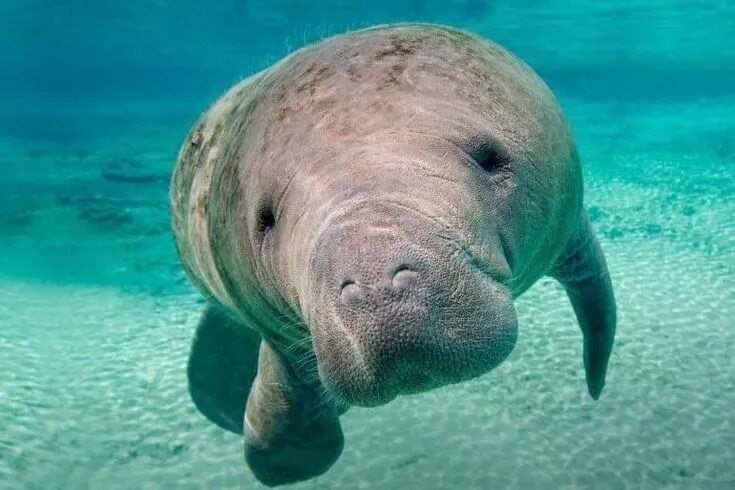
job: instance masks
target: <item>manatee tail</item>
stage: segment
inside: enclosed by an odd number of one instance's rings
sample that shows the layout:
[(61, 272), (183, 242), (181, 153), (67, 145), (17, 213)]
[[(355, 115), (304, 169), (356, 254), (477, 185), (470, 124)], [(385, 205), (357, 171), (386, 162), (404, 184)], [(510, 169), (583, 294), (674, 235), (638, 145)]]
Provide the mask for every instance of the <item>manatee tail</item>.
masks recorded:
[(216, 307), (207, 305), (198, 325), (191, 349), (187, 370), (190, 395), (198, 410), (210, 420), (222, 428), (242, 435), (246, 401), (257, 372), (260, 337), (257, 332), (234, 321)]
[(590, 225), (586, 212), (583, 213), (579, 230), (570, 241), (551, 274), (555, 278), (563, 285), (572, 304), (584, 337), (584, 361), (588, 391), (593, 399), (598, 399), (604, 386), (608, 362), (613, 346), (616, 327), (616, 305), (613, 289), (604, 255), (599, 243)]

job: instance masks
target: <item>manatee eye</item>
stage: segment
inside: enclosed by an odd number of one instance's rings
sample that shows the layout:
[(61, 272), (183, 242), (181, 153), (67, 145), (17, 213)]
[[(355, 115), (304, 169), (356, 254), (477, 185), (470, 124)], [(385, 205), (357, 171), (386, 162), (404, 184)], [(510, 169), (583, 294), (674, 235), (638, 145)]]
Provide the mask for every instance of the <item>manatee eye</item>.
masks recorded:
[(276, 220), (274, 211), (272, 205), (269, 204), (262, 207), (258, 219), (258, 230), (261, 236), (265, 236), (274, 228), (276, 224)]
[(475, 162), (486, 172), (490, 173), (494, 173), (508, 167), (510, 159), (507, 153), (497, 145), (490, 143), (482, 143), (476, 150), (474, 157)]

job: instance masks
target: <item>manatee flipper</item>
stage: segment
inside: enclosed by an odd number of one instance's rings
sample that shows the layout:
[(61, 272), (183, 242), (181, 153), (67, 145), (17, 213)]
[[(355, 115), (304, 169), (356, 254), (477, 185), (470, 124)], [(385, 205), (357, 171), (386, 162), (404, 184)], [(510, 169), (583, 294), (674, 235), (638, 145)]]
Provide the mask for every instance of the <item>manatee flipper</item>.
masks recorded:
[(193, 342), (187, 368), (190, 395), (199, 411), (210, 420), (222, 428), (239, 434), (243, 434), (243, 418), (248, 394), (257, 372), (257, 367), (260, 336), (256, 331), (233, 320), (215, 306), (207, 306), (202, 315)]
[(339, 419), (340, 410), (323, 395), (320, 380), (309, 382), (300, 379), (287, 359), (264, 341), (261, 345), (257, 377), (248, 398), (245, 419), (245, 459), (256, 477), (265, 485), (274, 486), (305, 480), (326, 472), (338, 458), (343, 448), (344, 441)]
[(593, 399), (598, 399), (605, 383), (606, 370), (614, 341), (616, 326), (616, 306), (613, 289), (604, 254), (589, 222), (586, 212), (583, 213), (579, 229), (569, 242), (550, 275), (557, 279), (565, 288), (573, 307), (584, 337), (584, 361), (588, 390)]

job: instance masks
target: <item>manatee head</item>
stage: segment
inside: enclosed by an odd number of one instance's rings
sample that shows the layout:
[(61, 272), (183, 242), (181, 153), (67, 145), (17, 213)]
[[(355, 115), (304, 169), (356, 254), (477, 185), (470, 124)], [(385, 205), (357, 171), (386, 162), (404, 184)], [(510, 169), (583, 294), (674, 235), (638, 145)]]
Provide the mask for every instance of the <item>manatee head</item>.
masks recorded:
[(569, 232), (574, 212), (581, 205), (581, 182), (575, 149), (561, 111), (547, 87), (524, 63), (490, 42), (458, 30), (424, 25), (380, 27), (335, 37), (299, 51), (263, 73), (255, 83), (258, 96), (250, 111), (238, 158), (247, 164), (240, 176), (248, 205), (243, 207), (253, 267), (265, 290), (278, 295), (300, 318), (313, 350), (314, 367), (328, 393), (350, 405), (381, 405), (401, 394), (414, 393), (476, 377), (494, 368), (511, 353), (517, 338), (517, 321), (512, 299), (545, 273)]

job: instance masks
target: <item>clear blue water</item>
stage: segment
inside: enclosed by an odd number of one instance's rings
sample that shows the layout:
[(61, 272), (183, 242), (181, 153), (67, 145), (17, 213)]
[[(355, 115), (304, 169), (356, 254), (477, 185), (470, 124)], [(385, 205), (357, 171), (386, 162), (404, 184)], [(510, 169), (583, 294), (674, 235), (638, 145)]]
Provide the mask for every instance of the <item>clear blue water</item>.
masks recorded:
[[(363, 1), (231, 0), (214, 7), (205, 1), (14, 1), (0, 3), (0, 488), (261, 488), (244, 465), (241, 439), (215, 427), (198, 414), (187, 394), (185, 364), (202, 300), (183, 275), (168, 227), (167, 182), (179, 145), (197, 115), (230, 85), (305, 43), (327, 35), (377, 23), (413, 20), (445, 23), (470, 29), (501, 43), (531, 64), (555, 91), (575, 131), (584, 166), (587, 205), (606, 252), (618, 297), (619, 327), (606, 390), (597, 403), (585, 394), (580, 335), (564, 293), (554, 281), (542, 280), (517, 302), (521, 335), (515, 351), (502, 366), (478, 380), (399, 400), (378, 409), (354, 409), (342, 417), (347, 446), (339, 462), (324, 476), (293, 488), (455, 489), (462, 488), (735, 488), (735, 67), (735, 3), (727, 1), (526, 2), (465, 0)], [(122, 158), (139, 161), (145, 182), (121, 182), (108, 176)]]

